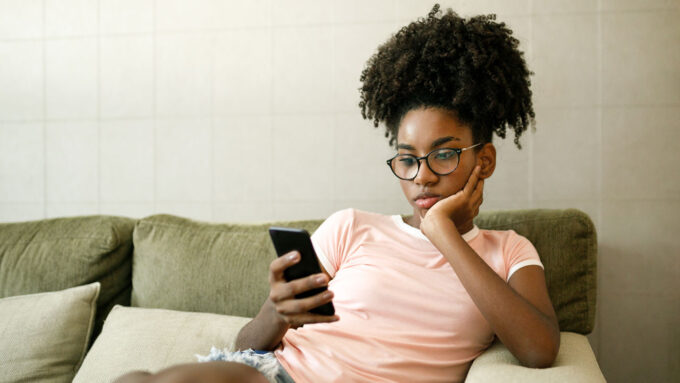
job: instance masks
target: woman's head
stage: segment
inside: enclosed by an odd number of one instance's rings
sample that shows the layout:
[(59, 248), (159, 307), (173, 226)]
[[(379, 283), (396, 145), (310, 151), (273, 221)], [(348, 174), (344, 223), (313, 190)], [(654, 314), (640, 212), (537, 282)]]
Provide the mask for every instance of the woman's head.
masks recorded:
[(505, 138), (506, 129), (511, 128), (515, 134), (515, 142), (520, 148), (519, 137), (533, 121), (534, 115), (531, 98), (529, 72), (518, 48), (518, 42), (504, 23), (496, 23), (493, 16), (481, 16), (465, 19), (460, 17), (450, 9), (442, 16), (438, 4), (426, 17), (406, 26), (379, 47), (377, 53), (370, 58), (361, 76), (361, 110), (364, 118), (373, 120), (375, 127), (384, 122), (391, 145), (396, 145), (402, 119), (409, 111), (425, 107), (432, 107), (449, 111), (463, 124), (469, 127), (475, 142), (490, 143), (494, 132), (501, 138)]
[[(411, 225), (419, 226), (420, 218), (434, 203), (456, 193), (464, 187), (476, 165), (481, 165), (480, 179), (488, 178), (495, 170), (496, 154), (492, 141), (493, 132), (503, 139), (508, 128), (514, 131), (516, 145), (521, 148), (518, 139), (533, 121), (534, 115), (531, 98), (529, 73), (513, 33), (502, 23), (495, 23), (495, 16), (479, 16), (465, 20), (449, 9), (443, 16), (436, 4), (427, 18), (409, 24), (378, 48), (377, 53), (370, 58), (361, 76), (362, 85), (360, 106), (364, 118), (373, 119), (376, 128), (382, 121), (386, 128), (386, 135), (402, 156), (391, 162), (392, 169), (401, 179), (402, 190), (415, 211)], [(450, 167), (444, 160), (451, 155), (453, 148), (457, 151), (457, 167), (449, 173)], [(409, 164), (417, 167), (415, 174), (395, 169), (394, 163)], [(432, 163), (442, 160), (441, 166)]]
[(434, 107), (422, 107), (410, 110), (403, 116), (398, 133), (397, 142), (398, 154), (389, 161), (394, 173), (399, 178), (402, 190), (414, 212), (412, 220), (408, 222), (418, 228), (422, 216), (436, 203), (460, 191), (466, 184), (476, 165), (480, 165), (479, 178), (486, 179), (495, 171), (496, 153), (493, 144), (477, 142), (468, 126), (460, 121), (455, 114), (445, 109)]

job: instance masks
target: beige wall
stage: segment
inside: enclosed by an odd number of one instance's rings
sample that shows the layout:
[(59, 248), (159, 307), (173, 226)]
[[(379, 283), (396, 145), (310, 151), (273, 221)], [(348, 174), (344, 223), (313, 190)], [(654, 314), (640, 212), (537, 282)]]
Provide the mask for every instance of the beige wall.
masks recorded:
[[(212, 221), (251, 221), (324, 217), (338, 209), (351, 206), (386, 213), (406, 213), (409, 209), (384, 162), (391, 152), (381, 132), (362, 120), (357, 105), (360, 70), (374, 49), (400, 26), (428, 12), (431, 2), (399, 0), (363, 1), (291, 1), (9, 0), (0, 0), (0, 222), (79, 214), (107, 213), (139, 217), (162, 211)], [(486, 1), (442, 1), (464, 15), (495, 12), (515, 30), (532, 70), (538, 129), (523, 138), (524, 150), (517, 151), (510, 140), (499, 142), (499, 166), (485, 189), (485, 209), (577, 207), (588, 213), (596, 224), (600, 242), (598, 324), (590, 339), (606, 377), (612, 382), (669, 381), (680, 376), (680, 245), (674, 237), (680, 229), (680, 154), (680, 6), (677, 0)]]

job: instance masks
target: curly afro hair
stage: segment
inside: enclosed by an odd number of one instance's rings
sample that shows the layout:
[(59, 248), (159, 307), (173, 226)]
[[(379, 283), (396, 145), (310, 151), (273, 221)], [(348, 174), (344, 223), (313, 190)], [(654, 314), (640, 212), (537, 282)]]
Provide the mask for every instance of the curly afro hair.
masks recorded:
[(443, 16), (437, 3), (425, 18), (421, 18), (404, 27), (378, 48), (377, 52), (369, 59), (360, 77), (362, 83), (360, 107), (364, 119), (373, 119), (375, 128), (384, 121), (390, 145), (395, 145), (400, 121), (408, 111), (422, 107), (436, 107), (453, 112), (461, 122), (469, 126), (476, 142), (491, 142), (493, 132), (504, 139), (507, 127), (515, 131), (515, 144), (521, 149), (519, 138), (530, 124), (533, 128), (535, 115), (533, 110), (529, 77), (532, 73), (528, 70), (522, 54), (518, 49), (519, 42), (505, 24), (495, 22), (495, 15), (478, 16), (467, 19), (462, 18), (449, 8)]

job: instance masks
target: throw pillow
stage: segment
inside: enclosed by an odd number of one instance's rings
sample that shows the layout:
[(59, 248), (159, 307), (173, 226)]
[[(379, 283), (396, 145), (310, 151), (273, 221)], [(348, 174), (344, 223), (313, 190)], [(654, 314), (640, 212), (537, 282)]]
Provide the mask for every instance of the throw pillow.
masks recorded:
[(98, 215), (45, 219), (26, 222), (0, 223), (0, 294), (0, 298), (61, 290), (97, 281), (101, 284), (94, 330), (92, 337), (96, 337), (108, 312), (115, 304), (130, 305), (132, 261), (132, 233), (136, 221), (130, 218)]
[(100, 282), (89, 284), (60, 291), (17, 296), (0, 299), (0, 365), (0, 382), (71, 382), (82, 361), (87, 349), (94, 322), (97, 298), (100, 290)]
[(195, 354), (208, 355), (212, 346), (232, 349), (236, 336), (241, 328), (250, 321), (250, 318), (239, 317), (205, 313), (185, 312), (161, 309), (135, 308), (116, 305), (105, 321), (103, 330), (88, 353), (73, 383), (108, 382), (132, 370), (144, 370), (154, 372), (176, 364), (197, 362)]

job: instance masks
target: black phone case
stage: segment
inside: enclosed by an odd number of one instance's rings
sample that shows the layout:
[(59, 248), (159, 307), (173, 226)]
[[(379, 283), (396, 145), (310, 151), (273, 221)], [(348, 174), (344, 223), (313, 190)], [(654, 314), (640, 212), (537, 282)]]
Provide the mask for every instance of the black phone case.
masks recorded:
[[(279, 227), (270, 227), (269, 232), (276, 251), (278, 256), (282, 256), (291, 251), (296, 250), (300, 252), (301, 258), (298, 263), (284, 270), (284, 276), (287, 281), (291, 281), (297, 279), (322, 272), (308, 232), (304, 230)], [(323, 315), (334, 315), (335, 311), (332, 302), (324, 304), (309, 311), (312, 313)], [(296, 295), (297, 299), (309, 297), (327, 290), (326, 286), (317, 288)]]

